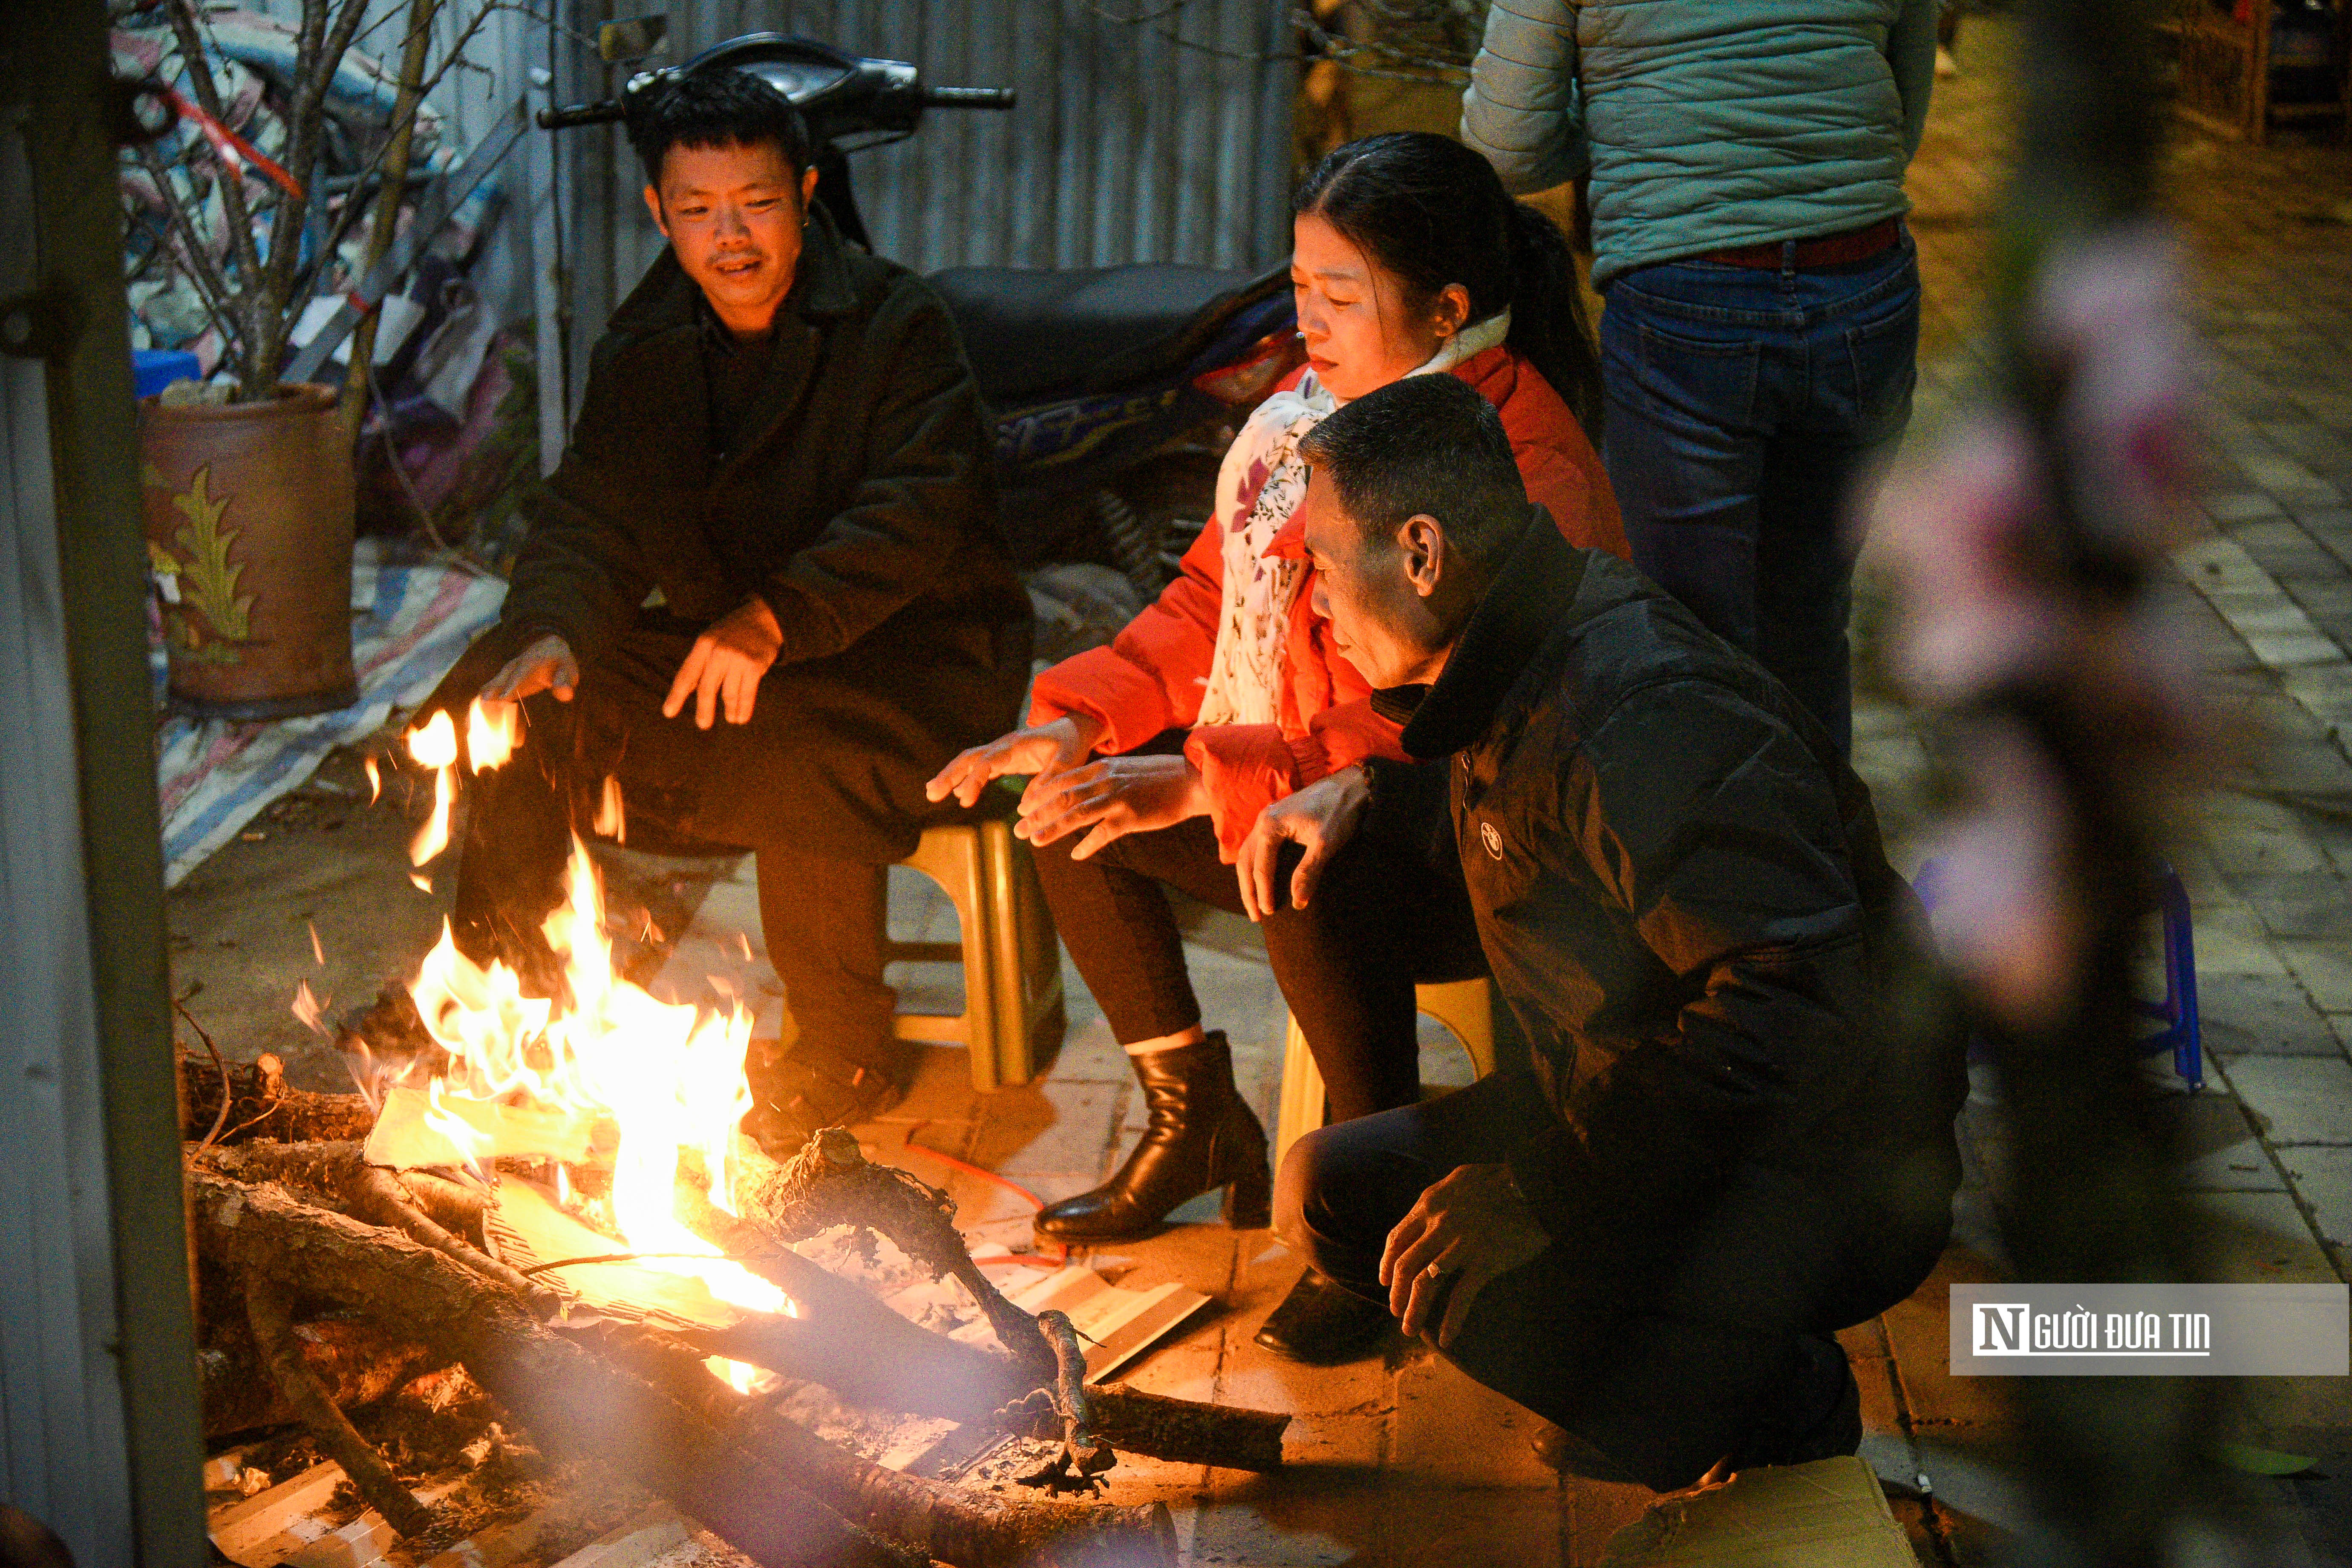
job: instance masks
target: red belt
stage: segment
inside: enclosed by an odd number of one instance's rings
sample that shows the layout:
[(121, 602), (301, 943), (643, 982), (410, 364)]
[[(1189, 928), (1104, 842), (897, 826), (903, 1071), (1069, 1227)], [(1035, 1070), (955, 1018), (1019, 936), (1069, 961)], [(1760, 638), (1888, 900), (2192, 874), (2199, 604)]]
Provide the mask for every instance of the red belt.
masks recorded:
[(1783, 258), (1790, 247), (1784, 242), (1767, 242), (1704, 253), (1694, 259), (1743, 268), (1778, 270), (1785, 265), (1802, 269), (1862, 261), (1897, 244), (1901, 231), (1898, 218), (1890, 217), (1859, 229), (1793, 242), (1793, 258)]

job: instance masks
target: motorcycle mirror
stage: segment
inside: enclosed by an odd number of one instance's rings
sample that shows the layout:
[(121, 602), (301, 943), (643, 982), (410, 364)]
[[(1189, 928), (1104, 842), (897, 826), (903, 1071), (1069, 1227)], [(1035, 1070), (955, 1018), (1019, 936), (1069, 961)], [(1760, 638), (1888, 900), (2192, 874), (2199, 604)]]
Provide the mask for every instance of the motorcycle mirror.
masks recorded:
[(667, 19), (665, 14), (652, 15), (604, 23), (598, 27), (597, 45), (600, 57), (607, 65), (639, 60), (661, 49), (667, 39)]

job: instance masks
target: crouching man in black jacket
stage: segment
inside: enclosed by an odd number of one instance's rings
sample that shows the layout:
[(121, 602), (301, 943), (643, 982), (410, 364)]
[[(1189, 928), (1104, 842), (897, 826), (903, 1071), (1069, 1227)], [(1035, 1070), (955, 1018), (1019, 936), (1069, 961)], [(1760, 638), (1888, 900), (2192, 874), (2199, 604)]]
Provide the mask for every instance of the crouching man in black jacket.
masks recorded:
[(445, 679), (434, 705), (521, 703), (527, 736), (513, 763), (475, 777), (452, 917), (457, 944), (475, 958), (505, 957), (544, 995), (551, 956), (539, 924), (559, 899), (571, 834), (614, 816), (601, 807), (617, 791), (629, 844), (756, 850), (762, 931), (799, 1037), (789, 1056), (752, 1060), (753, 1131), (773, 1146), (795, 1148), (814, 1127), (870, 1117), (894, 1097), (893, 992), (884, 984), (884, 868), (912, 852), (925, 826), (955, 812), (928, 801), (923, 784), (957, 752), (1011, 728), (1028, 671), (1031, 611), (998, 535), (990, 428), (948, 310), (920, 278), (843, 243), (813, 196), (817, 177), (807, 132), (793, 105), (756, 78), (721, 66), (688, 75), (642, 99), (629, 126), (655, 221), (669, 243), (594, 346), (583, 401), (561, 465), (537, 495), (500, 620)]
[[(1402, 744), (1422, 764), (1379, 762), (1336, 775), (1267, 809), (1238, 866), (1253, 912), (1311, 899), (1318, 868), (1353, 833), (1416, 837), (1415, 819), (1447, 816), (1495, 982), (1532, 1044), (1533, 1072), (1502, 1073), (1444, 1100), (1321, 1129), (1296, 1145), (1277, 1178), (1276, 1226), (1315, 1268), (1433, 1337), (1470, 1374), (1559, 1425), (1550, 1457), (1586, 1474), (1675, 1489), (1710, 1470), (1851, 1453), (1861, 1436), (1853, 1379), (1832, 1334), (1902, 1300), (1927, 1276), (1947, 1239), (1959, 1165), (1950, 1126), (1965, 1091), (1962, 1041), (1926, 981), (1918, 906), (1885, 859), (1867, 793), (1822, 730), (1774, 680), (1622, 562), (1571, 547), (1528, 502), (1493, 409), (1451, 377), (1411, 377), (1349, 404), (1307, 437), (1306, 535), (1339, 646), (1408, 721)], [(1280, 889), (1276, 861), (1290, 841), (1306, 852)]]

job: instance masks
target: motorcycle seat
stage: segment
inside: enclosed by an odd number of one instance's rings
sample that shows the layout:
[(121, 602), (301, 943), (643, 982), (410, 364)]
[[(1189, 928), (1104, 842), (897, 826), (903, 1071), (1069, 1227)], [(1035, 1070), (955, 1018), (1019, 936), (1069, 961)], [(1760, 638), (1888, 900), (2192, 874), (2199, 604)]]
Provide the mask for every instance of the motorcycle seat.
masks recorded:
[(1232, 315), (1286, 282), (1286, 273), (1258, 274), (1171, 264), (1142, 264), (1092, 269), (957, 268), (929, 277), (954, 316), (983, 398), (999, 410), (1038, 394), (1112, 390), (1196, 353)]

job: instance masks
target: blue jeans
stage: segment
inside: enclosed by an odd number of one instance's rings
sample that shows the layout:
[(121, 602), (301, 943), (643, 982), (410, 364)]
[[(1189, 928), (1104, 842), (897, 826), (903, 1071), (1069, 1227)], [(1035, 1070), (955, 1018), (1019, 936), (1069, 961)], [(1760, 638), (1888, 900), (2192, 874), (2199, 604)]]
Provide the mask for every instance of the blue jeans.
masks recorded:
[(1920, 293), (1915, 250), (1906, 233), (1895, 247), (1864, 261), (1815, 270), (1746, 268), (1697, 260), (1663, 263), (1622, 275), (1608, 285), (1601, 337), (1607, 412), (1603, 456), (1638, 568), (1691, 609), (1711, 630), (1757, 658), (1849, 750), (1851, 742), (1850, 582), (1860, 533), (1845, 521), (1853, 481), (1898, 440), (1909, 418), (1916, 372)]

